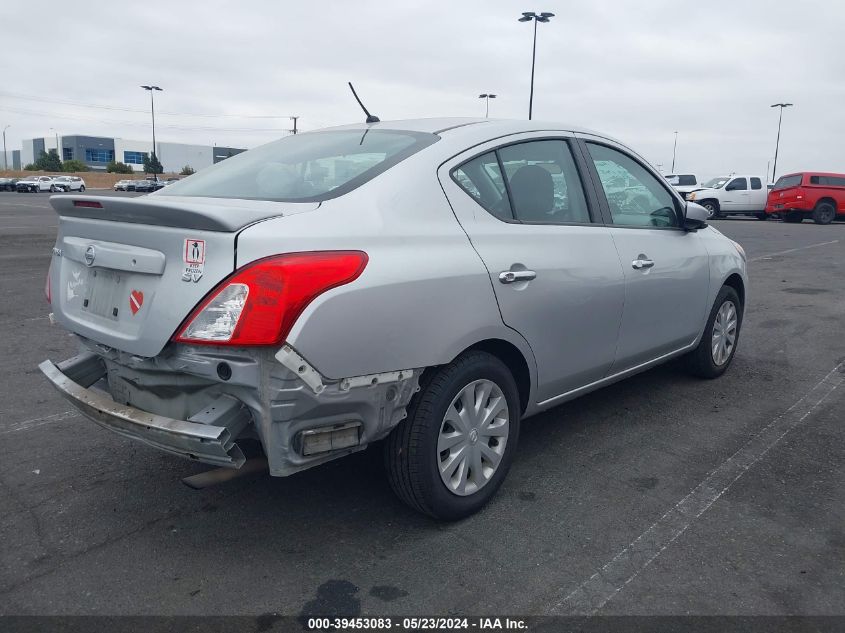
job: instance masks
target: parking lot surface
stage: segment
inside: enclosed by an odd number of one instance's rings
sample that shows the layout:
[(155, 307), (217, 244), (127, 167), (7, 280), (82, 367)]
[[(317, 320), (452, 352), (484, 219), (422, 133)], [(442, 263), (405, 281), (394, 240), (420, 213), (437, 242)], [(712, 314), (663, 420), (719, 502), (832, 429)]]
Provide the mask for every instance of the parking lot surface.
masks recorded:
[(515, 464), (498, 495), (482, 513), (456, 524), (439, 524), (412, 512), (394, 497), (383, 475), (378, 449), (287, 478), (251, 476), (197, 492), (179, 481), (206, 468), (130, 442), (78, 416), (47, 384), (36, 367), (44, 359), (62, 360), (76, 353), (71, 335), (50, 323), (43, 288), (58, 221), (44, 194), (0, 194), (0, 270), (2, 274), (0, 402), (0, 614), (284, 614), (288, 615), (467, 614), (842, 614), (845, 603), (845, 492), (843, 407), (845, 403), (845, 223), (825, 226), (737, 219), (712, 223), (747, 249), (752, 286), (737, 357), (725, 377), (708, 383), (689, 377), (674, 362), (561, 406), (525, 422)]

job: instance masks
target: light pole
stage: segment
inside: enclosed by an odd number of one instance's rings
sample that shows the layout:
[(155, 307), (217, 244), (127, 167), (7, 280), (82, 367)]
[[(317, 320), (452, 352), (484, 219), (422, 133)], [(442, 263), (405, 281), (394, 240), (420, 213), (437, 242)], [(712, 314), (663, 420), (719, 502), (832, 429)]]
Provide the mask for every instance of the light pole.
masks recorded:
[(6, 130), (12, 125), (6, 125), (3, 129), (3, 134), (2, 132), (3, 139), (4, 161), (4, 169), (8, 171), (8, 161), (6, 147)]
[(671, 171), (674, 175), (675, 171), (675, 162), (677, 143), (678, 133), (676, 130), (674, 133), (674, 138), (673, 157)]
[[(154, 85), (141, 85), (142, 88), (150, 92), (151, 100), (152, 131), (152, 146), (151, 161), (156, 158), (155, 124), (154, 111), (154, 91), (163, 91), (163, 89)], [(157, 174), (154, 173), (154, 178), (157, 182)]]
[(772, 182), (775, 182), (776, 176), (777, 163), (780, 133), (781, 129), (782, 115), (784, 108), (794, 106), (790, 103), (778, 103), (769, 106), (773, 108), (776, 107), (780, 108), (779, 114), (778, 133), (777, 132), (776, 149), (774, 159), (774, 163), (772, 173)]
[(54, 132), (55, 134), (57, 154), (59, 161), (62, 161), (62, 154), (61, 149), (59, 143), (59, 138), (58, 133), (56, 129), (51, 127), (50, 130)]
[(545, 12), (538, 14), (534, 12), (523, 12), (521, 17), (517, 21), (524, 22), (534, 21), (534, 27), (532, 57), (531, 77), (529, 107), (529, 120), (532, 120), (533, 108), (534, 76), (535, 72), (536, 50), (537, 26), (538, 22), (548, 23), (551, 17), (555, 17), (553, 13)]
[(485, 118), (489, 117), (489, 99), (494, 99), (498, 96), (495, 94), (490, 94), (484, 93), (486, 94), (480, 94), (478, 98), (481, 99), (485, 99)]

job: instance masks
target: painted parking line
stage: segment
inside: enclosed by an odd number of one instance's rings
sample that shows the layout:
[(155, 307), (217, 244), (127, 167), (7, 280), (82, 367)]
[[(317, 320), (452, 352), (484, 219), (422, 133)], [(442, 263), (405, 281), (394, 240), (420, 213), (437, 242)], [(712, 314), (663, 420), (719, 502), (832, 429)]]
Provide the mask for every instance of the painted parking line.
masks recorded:
[(785, 436), (800, 424), (835, 390), (845, 382), (845, 361), (833, 369), (807, 393), (781, 415), (777, 417), (716, 469), (686, 496), (599, 570), (560, 600), (553, 603), (548, 612), (552, 615), (593, 615), (632, 581), (680, 536), (740, 478)]
[(48, 416), (21, 421), (13, 423), (4, 429), (0, 429), (0, 435), (23, 431), (49, 424), (77, 417), (81, 414), (75, 410), (69, 410)]
[(839, 243), (841, 240), (833, 240), (831, 241), (823, 242), (800, 247), (795, 248), (773, 253), (771, 253), (752, 258), (747, 261), (753, 262), (767, 259), (773, 257), (788, 254), (799, 251), (812, 248)]

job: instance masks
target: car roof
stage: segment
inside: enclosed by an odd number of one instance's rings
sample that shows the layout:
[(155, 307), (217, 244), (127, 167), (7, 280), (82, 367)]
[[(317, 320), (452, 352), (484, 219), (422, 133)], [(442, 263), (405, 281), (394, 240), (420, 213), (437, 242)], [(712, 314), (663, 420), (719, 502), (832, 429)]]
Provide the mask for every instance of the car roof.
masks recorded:
[(845, 174), (841, 173), (830, 172), (814, 171), (806, 170), (808, 171), (795, 172), (787, 174), (782, 175), (781, 177), (791, 176), (806, 175), (845, 177)]
[(590, 129), (558, 122), (512, 119), (502, 119), (459, 117), (441, 117), (439, 118), (429, 118), (381, 121), (376, 123), (362, 123), (342, 125), (315, 131), (334, 130), (355, 130), (374, 129), (397, 130), (445, 135), (471, 134), (476, 135), (480, 132), (493, 138), (503, 135), (525, 132), (553, 130), (590, 134), (610, 138), (605, 135)]

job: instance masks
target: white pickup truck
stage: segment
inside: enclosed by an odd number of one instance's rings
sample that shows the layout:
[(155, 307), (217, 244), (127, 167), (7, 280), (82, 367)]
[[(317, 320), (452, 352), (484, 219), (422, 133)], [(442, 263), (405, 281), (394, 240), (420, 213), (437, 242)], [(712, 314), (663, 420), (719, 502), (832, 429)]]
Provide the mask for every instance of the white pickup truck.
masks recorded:
[(711, 179), (685, 196), (686, 200), (695, 202), (706, 208), (710, 218), (716, 218), (732, 215), (751, 215), (762, 220), (766, 219), (765, 209), (767, 200), (768, 190), (761, 178), (756, 176), (742, 175), (731, 175)]

